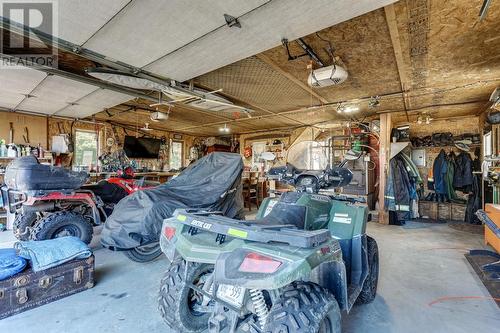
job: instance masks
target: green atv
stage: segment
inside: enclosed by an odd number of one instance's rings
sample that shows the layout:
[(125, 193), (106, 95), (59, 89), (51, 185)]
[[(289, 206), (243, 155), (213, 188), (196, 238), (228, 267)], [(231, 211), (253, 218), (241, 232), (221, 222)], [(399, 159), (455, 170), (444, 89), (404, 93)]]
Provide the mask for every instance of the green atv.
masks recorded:
[(314, 161), (301, 167), (296, 165), (273, 169), (269, 172), (281, 180), (300, 185), (300, 191), (285, 193), (279, 198), (265, 198), (254, 221), (233, 220), (217, 213), (190, 209), (178, 209), (172, 218), (166, 219), (163, 224), (160, 244), (170, 263), (161, 284), (159, 295), (159, 309), (168, 326), (179, 332), (259, 332), (341, 332), (341, 310), (349, 312), (355, 303), (368, 303), (374, 300), (376, 294), (379, 268), (377, 242), (366, 234), (367, 205), (317, 193), (318, 188), (344, 186), (350, 182), (352, 175), (347, 169), (324, 166), (322, 172), (305, 172), (305, 168), (320, 165)]

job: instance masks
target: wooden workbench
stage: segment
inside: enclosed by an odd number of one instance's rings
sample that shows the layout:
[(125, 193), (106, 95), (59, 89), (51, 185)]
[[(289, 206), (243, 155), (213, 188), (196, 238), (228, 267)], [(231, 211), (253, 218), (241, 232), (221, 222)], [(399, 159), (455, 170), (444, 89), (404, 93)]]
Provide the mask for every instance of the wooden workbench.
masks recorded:
[[(485, 225), (484, 227), (485, 231), (485, 243), (491, 246), (500, 254), (500, 239), (489, 227)], [(500, 228), (500, 205), (496, 204), (485, 204), (485, 211), (490, 219), (494, 222), (497, 227)]]
[[(161, 183), (167, 182), (169, 180), (174, 176), (178, 174), (178, 172), (165, 172), (138, 172), (134, 173), (136, 178), (140, 178), (144, 177), (146, 180), (150, 180), (157, 181)], [(90, 179), (92, 182), (96, 182), (100, 180), (108, 178), (117, 176), (117, 172), (104, 172), (94, 173), (90, 172)]]

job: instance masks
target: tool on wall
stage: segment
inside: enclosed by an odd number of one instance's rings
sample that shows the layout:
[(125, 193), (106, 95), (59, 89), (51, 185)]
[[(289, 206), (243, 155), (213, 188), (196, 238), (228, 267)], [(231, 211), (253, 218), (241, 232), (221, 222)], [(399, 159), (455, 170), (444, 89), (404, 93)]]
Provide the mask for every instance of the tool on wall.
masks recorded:
[(74, 126), (75, 122), (74, 120), (71, 124), (69, 133), (68, 134), (68, 150), (71, 154), (74, 150), (73, 131)]
[(480, 21), (481, 21), (487, 16), (488, 10), (490, 6), (491, 2), (491, 0), (484, 0), (483, 4), (482, 5), (479, 13)]
[(10, 122), (9, 125), (10, 125), (9, 136), (9, 144), (13, 144), (14, 142), (14, 131), (13, 122)]
[(119, 140), (119, 136), (118, 134), (115, 126), (111, 125), (112, 132), (114, 141), (117, 146), (121, 146), (121, 142)]
[(30, 142), (29, 137), (29, 132), (28, 127), (25, 127), (24, 130), (24, 132), (23, 136), (24, 142), (28, 144)]

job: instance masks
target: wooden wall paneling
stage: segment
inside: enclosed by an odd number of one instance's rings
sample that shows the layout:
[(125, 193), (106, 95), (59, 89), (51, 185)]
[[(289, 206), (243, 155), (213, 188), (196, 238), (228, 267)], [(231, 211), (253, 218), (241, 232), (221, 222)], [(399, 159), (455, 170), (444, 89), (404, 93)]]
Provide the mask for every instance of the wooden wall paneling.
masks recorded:
[(45, 116), (38, 116), (9, 112), (0, 111), (0, 139), (4, 139), (8, 144), (9, 142), (10, 123), (12, 123), (14, 128), (14, 143), (19, 144), (26, 144), (23, 138), (25, 134), (24, 129), (28, 127), (29, 145), (36, 146), (39, 144), (45, 149), (47, 149), (47, 121)]

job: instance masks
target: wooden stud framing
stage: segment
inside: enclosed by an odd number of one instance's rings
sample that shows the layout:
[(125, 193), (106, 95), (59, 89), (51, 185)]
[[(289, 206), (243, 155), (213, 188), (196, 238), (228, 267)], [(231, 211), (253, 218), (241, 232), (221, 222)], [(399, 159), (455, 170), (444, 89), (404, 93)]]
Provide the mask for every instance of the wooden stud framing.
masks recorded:
[(406, 92), (409, 82), (408, 76), (404, 64), (402, 47), (401, 47), (399, 34), (394, 6), (392, 4), (385, 7), (384, 8), (387, 23), (394, 51), (395, 58), (396, 60), (396, 64), (400, 80), (401, 88), (403, 92), (403, 100), (404, 110), (406, 114), (407, 120), (409, 122), (408, 110), (410, 107), (410, 103), (409, 98)]
[(385, 207), (385, 190), (389, 165), (390, 150), (392, 121), (391, 114), (380, 114), (380, 134), (379, 157), (379, 191), (378, 195), (379, 211), (379, 222), (385, 224), (389, 223), (388, 213)]

